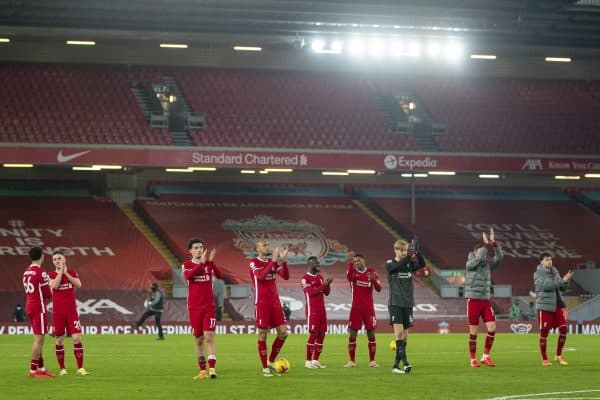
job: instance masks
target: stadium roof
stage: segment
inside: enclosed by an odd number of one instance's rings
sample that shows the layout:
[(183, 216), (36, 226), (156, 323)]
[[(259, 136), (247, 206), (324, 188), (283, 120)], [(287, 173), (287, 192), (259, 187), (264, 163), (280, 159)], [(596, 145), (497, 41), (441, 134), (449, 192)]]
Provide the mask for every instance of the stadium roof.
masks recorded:
[(292, 46), (302, 39), (320, 35), (335, 37), (352, 34), (441, 37), (449, 36), (464, 39), (482, 46), (495, 45), (517, 47), (536, 46), (566, 48), (588, 54), (592, 50), (600, 50), (600, 2), (592, 0), (569, 1), (561, 0), (448, 0), (444, 1), (416, 0), (409, 1), (395, 0), (354, 1), (348, 0), (304, 1), (246, 0), (128, 0), (115, 1), (93, 0), (23, 1), (0, 0), (0, 34), (24, 38), (46, 38), (71, 35), (75, 32), (97, 38), (131, 41), (150, 38), (218, 43), (240, 41), (259, 42), (269, 46)]

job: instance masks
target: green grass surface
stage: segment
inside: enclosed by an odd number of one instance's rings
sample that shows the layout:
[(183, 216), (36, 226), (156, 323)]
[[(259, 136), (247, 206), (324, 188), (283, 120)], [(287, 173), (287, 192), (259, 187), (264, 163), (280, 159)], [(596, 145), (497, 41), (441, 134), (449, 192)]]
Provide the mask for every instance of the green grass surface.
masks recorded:
[[(415, 368), (409, 375), (393, 375), (390, 371), (394, 353), (387, 347), (393, 336), (381, 334), (378, 338), (379, 349), (377, 359), (382, 367), (378, 369), (369, 369), (366, 336), (359, 336), (356, 369), (347, 369), (342, 367), (347, 360), (346, 337), (339, 335), (326, 336), (322, 361), (328, 368), (320, 370), (303, 369), (306, 336), (291, 334), (281, 354), (291, 362), (293, 368), (282, 377), (262, 378), (256, 347), (256, 335), (231, 335), (217, 336), (218, 380), (192, 381), (197, 371), (193, 338), (188, 336), (168, 336), (164, 342), (155, 341), (153, 336), (84, 336), (85, 366), (92, 375), (84, 377), (76, 375), (71, 341), (67, 339), (65, 345), (68, 376), (51, 379), (30, 379), (27, 374), (32, 336), (0, 336), (0, 399), (179, 399), (204, 398), (217, 399), (380, 399), (484, 399), (508, 396), (527, 395), (513, 399), (576, 399), (600, 399), (600, 341), (598, 336), (568, 336), (565, 354), (571, 364), (566, 368), (555, 363), (551, 368), (541, 368), (537, 335), (498, 334), (492, 354), (497, 367), (470, 368), (468, 359), (466, 334), (411, 334), (408, 349), (409, 359)], [(46, 363), (51, 371), (58, 372), (52, 338), (47, 338), (44, 353)], [(549, 354), (554, 354), (557, 335), (550, 335)], [(482, 349), (484, 335), (479, 335), (479, 355)], [(270, 346), (273, 335), (269, 335)]]

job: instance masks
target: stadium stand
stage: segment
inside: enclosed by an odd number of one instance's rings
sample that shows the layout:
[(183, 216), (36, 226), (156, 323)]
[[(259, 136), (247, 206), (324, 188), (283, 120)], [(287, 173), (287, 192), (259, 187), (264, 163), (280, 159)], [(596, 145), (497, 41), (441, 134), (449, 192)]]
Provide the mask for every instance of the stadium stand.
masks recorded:
[(365, 82), (353, 76), (341, 76), (325, 73), (317, 74), (308, 72), (204, 69), (179, 68), (172, 71), (175, 75), (195, 111), (207, 113), (207, 126), (205, 130), (191, 132), (196, 144), (204, 146), (324, 148), (329, 149), (380, 149), (413, 150), (417, 148), (414, 139), (406, 135), (398, 135), (391, 132), (383, 114), (374, 101), (373, 94)]
[[(208, 247), (216, 247), (218, 263), (226, 273), (226, 280), (231, 283), (249, 283), (247, 261), (253, 252), (253, 244), (258, 238), (253, 231), (259, 224), (266, 233), (272, 249), (285, 244), (290, 246), (290, 263), (293, 272), (290, 281), (280, 283), (297, 287), (300, 278), (305, 271), (305, 257), (315, 254), (322, 259), (324, 273), (333, 275), (338, 282), (345, 282), (345, 258), (347, 248), (354, 248), (365, 253), (369, 261), (377, 266), (381, 266), (393, 240), (389, 235), (352, 204), (347, 198), (326, 196), (321, 197), (261, 195), (235, 196), (165, 195), (156, 200), (136, 200), (136, 207), (154, 227), (173, 251), (182, 259), (188, 258), (187, 241), (192, 237), (206, 237)], [(369, 235), (363, 235), (357, 227), (370, 226)]]
[[(463, 270), (467, 254), (474, 245), (481, 242), (481, 233), (489, 231), (490, 225), (495, 228), (497, 240), (503, 247), (506, 256), (503, 265), (493, 273), (493, 283), (512, 285), (514, 295), (527, 294), (532, 288), (532, 275), (538, 262), (537, 257), (542, 250), (554, 254), (554, 264), (563, 273), (581, 263), (596, 258), (597, 252), (593, 236), (588, 233), (598, 231), (600, 221), (561, 192), (545, 190), (490, 190), (463, 189), (445, 190), (425, 188), (417, 191), (416, 210), (416, 225), (411, 225), (411, 204), (409, 190), (405, 188), (391, 189), (379, 188), (367, 189), (361, 191), (398, 222), (403, 228), (419, 237), (423, 250), (441, 268)], [(574, 285), (573, 290), (581, 290)]]
[(168, 273), (169, 267), (160, 255), (140, 233), (115, 204), (109, 200), (80, 197), (4, 197), (0, 198), (0, 219), (3, 223), (0, 229), (0, 250), (3, 254), (0, 258), (0, 290), (5, 291), (14, 291), (22, 295), (22, 282), (14, 276), (21, 276), (23, 270), (28, 262), (27, 251), (31, 245), (40, 245), (47, 254), (45, 265), (46, 270), (52, 270), (52, 262), (48, 254), (57, 249), (65, 251), (69, 265), (79, 273), (85, 285), (83, 290), (97, 291), (126, 290), (145, 290), (155, 274)]
[(408, 89), (417, 94), (434, 121), (448, 124), (448, 134), (435, 137), (441, 151), (535, 153), (539, 152), (556, 153), (598, 153), (600, 146), (596, 138), (600, 125), (598, 95), (598, 82), (593, 81), (516, 79), (500, 78), (431, 78), (426, 79), (396, 80), (387, 79), (378, 83), (384, 92), (393, 93)]
[(277, 71), (141, 66), (94, 66), (71, 64), (38, 64), (4, 63), (0, 68), (0, 82), (7, 93), (11, 93), (11, 101), (3, 103), (0, 119), (0, 142), (31, 142), (144, 145), (171, 145), (172, 141), (166, 129), (151, 129), (140, 111), (130, 90), (130, 85), (149, 87), (153, 83), (163, 83), (163, 76), (169, 74), (175, 76), (194, 111), (206, 113), (206, 129), (189, 132), (198, 146), (348, 149), (409, 151), (421, 149), (413, 135), (393, 133), (383, 109), (376, 101), (378, 94), (388, 97), (407, 90), (417, 95), (431, 120), (447, 124), (447, 134), (434, 136), (440, 150), (451, 152), (598, 153), (600, 149), (596, 134), (600, 128), (598, 82), (581, 81), (492, 78), (434, 78), (406, 80), (402, 78), (367, 78), (323, 72)]
[(69, 64), (37, 64), (3, 63), (0, 67), (0, 83), (5, 94), (10, 94), (10, 101), (3, 101), (0, 116), (0, 142), (105, 144), (144, 145), (171, 145), (171, 140), (166, 129), (151, 129), (144, 119), (129, 88), (129, 77), (135, 82), (152, 80), (152, 76), (137, 71), (129, 72), (125, 66), (100, 66)]

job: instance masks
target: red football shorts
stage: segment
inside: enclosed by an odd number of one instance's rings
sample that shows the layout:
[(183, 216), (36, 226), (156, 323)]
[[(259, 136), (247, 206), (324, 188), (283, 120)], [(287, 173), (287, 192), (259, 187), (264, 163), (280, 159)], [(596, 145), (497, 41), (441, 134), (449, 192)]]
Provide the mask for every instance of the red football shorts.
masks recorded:
[(559, 307), (558, 306), (554, 312), (540, 310), (538, 313), (539, 326), (540, 330), (543, 329), (551, 329), (560, 327), (567, 324), (565, 317), (565, 314), (562, 308)]
[(209, 331), (215, 332), (216, 326), (216, 313), (215, 309), (210, 310), (194, 309), (188, 309), (190, 321), (190, 324), (192, 328), (192, 332), (195, 337), (202, 336), (204, 332)]
[(310, 334), (325, 333), (327, 330), (327, 318), (325, 313), (315, 313), (307, 315), (307, 319), (308, 331)]
[(256, 324), (257, 328), (262, 329), (268, 329), (275, 328), (282, 325), (286, 325), (285, 317), (280, 302), (273, 302), (271, 303), (259, 303), (255, 304), (255, 314)]
[(354, 330), (360, 330), (363, 324), (366, 330), (374, 330), (376, 327), (376, 318), (374, 309), (363, 309), (352, 307), (350, 313), (348, 327)]
[(65, 336), (65, 330), (67, 335), (79, 334), (82, 332), (78, 312), (75, 310), (71, 312), (61, 313), (53, 312), (53, 334), (56, 336)]
[(479, 325), (479, 320), (481, 316), (484, 322), (492, 322), (496, 320), (494, 312), (489, 299), (475, 299), (467, 298), (467, 310), (469, 325)]
[(43, 335), (48, 333), (48, 317), (47, 313), (35, 313), (29, 314), (28, 312), (27, 317), (33, 330), (33, 335)]

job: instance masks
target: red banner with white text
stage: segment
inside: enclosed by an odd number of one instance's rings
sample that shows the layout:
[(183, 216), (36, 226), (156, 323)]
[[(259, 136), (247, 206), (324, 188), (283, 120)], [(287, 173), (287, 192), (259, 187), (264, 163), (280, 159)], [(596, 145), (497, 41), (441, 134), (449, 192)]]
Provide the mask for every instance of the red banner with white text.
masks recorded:
[(320, 169), (364, 169), (409, 171), (443, 171), (447, 170), (461, 172), (528, 172), (569, 173), (600, 172), (600, 157), (558, 156), (554, 157), (522, 154), (504, 155), (475, 153), (471, 155), (463, 153), (455, 154), (386, 152), (274, 150), (265, 151), (258, 149), (218, 150), (209, 148), (183, 149), (148, 148), (117, 146), (108, 147), (102, 146), (66, 146), (12, 145), (4, 144), (0, 149), (0, 163), (32, 163), (38, 165), (75, 165), (114, 164), (128, 166), (169, 167), (269, 168)]

